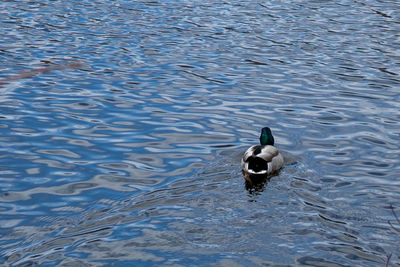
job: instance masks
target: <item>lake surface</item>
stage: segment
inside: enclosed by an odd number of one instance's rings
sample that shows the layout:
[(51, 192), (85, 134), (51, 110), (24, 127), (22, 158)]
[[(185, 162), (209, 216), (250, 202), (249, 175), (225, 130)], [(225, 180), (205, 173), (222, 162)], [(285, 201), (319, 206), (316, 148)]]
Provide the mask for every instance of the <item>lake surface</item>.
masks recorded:
[[(209, 266), (384, 266), (391, 254), (390, 265), (400, 265), (400, 235), (389, 224), (400, 230), (390, 206), (400, 215), (400, 5), (397, 1), (124, 1), (1, 1), (0, 6), (0, 76), (2, 80), (0, 102), (0, 264), (6, 266), (140, 266), (144, 265)], [(256, 188), (245, 188), (239, 159), (249, 146), (258, 143), (259, 130), (265, 126), (271, 127), (278, 148), (285, 154), (286, 164), (280, 173)]]

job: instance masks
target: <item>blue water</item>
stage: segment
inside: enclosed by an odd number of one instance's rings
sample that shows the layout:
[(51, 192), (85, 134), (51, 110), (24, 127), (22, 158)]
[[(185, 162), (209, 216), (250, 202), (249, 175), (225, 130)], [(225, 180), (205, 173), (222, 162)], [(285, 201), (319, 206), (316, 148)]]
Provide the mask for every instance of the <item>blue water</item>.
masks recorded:
[[(389, 206), (400, 216), (400, 41), (400, 4), (396, 1), (163, 1), (43, 1), (4, 1), (0, 3), (0, 130), (0, 264), (7, 266), (131, 266), (150, 265), (203, 266), (385, 266), (389, 254), (391, 265), (400, 265), (400, 235), (389, 224), (400, 229)], [(272, 128), (278, 148), (285, 154), (286, 164), (282, 171), (258, 188), (246, 189), (240, 168), (240, 158), (247, 147), (258, 142), (259, 131), (264, 125)]]

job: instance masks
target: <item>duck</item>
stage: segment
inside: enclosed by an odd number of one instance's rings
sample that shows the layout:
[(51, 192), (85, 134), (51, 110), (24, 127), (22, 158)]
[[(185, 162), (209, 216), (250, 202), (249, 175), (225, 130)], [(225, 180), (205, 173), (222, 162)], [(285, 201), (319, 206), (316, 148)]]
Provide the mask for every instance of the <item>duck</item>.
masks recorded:
[(260, 145), (254, 145), (247, 149), (244, 154), (241, 161), (242, 171), (244, 175), (244, 179), (252, 181), (255, 179), (265, 178), (271, 175), (275, 174), (282, 168), (284, 163), (284, 159), (282, 155), (279, 151), (274, 145), (274, 138), (271, 131), (270, 127), (265, 127), (261, 129), (260, 139)]

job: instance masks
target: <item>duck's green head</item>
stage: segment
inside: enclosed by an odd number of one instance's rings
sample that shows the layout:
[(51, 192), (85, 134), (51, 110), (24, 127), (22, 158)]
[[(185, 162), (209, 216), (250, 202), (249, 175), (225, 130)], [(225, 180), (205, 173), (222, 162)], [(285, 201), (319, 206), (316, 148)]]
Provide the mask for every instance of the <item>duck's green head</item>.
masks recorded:
[(263, 129), (262, 127), (260, 138), (260, 144), (263, 145), (274, 145), (274, 139), (272, 135), (272, 133), (269, 127), (264, 127)]

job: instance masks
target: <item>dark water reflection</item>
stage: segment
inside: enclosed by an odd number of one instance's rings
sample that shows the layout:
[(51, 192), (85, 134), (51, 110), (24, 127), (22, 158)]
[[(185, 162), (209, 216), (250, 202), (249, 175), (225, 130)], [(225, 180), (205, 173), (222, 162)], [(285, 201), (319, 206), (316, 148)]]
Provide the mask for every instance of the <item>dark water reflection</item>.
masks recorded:
[[(0, 3), (1, 60), (0, 130), (0, 264), (14, 266), (44, 265), (48, 266), (161, 265), (234, 265), (384, 266), (388, 254), (393, 253), (391, 264), (399, 264), (399, 235), (387, 224), (389, 219), (396, 225), (389, 206), (393, 205), (400, 213), (399, 188), (400, 86), (399, 71), (399, 5), (396, 1), (332, 2), (231, 2), (144, 1), (135, 3), (128, 1), (52, 1), (28, 2), (8, 1)], [(287, 163), (282, 171), (255, 190), (246, 190), (240, 168), (240, 157), (247, 147), (257, 142), (259, 129), (267, 125), (273, 129), (278, 147), (285, 152)], [(81, 62), (82, 66), (41, 73), (25, 79), (4, 80), (21, 72), (68, 62)]]

